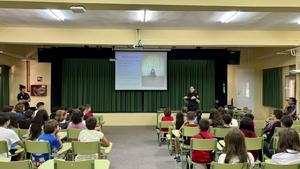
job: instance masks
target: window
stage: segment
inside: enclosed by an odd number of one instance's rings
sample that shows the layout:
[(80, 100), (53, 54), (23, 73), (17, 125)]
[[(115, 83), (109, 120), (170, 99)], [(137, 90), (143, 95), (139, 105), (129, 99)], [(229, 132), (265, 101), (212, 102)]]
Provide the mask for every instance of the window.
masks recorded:
[(286, 76), (285, 77), (285, 99), (288, 99), (290, 97), (296, 97), (296, 75), (288, 75)]

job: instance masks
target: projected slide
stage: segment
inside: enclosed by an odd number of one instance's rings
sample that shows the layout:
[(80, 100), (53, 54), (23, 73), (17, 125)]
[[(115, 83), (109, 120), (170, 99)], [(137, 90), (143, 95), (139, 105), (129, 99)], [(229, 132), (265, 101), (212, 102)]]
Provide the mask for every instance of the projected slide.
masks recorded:
[(116, 65), (115, 86), (116, 90), (167, 90), (167, 52), (116, 52)]

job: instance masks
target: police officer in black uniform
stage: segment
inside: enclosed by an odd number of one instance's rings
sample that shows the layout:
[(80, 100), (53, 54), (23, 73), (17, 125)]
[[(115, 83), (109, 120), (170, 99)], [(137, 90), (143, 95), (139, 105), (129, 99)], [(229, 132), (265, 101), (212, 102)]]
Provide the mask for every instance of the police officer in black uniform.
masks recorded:
[(185, 95), (184, 98), (184, 99), (187, 103), (188, 111), (197, 111), (199, 108), (200, 98), (196, 91), (195, 87), (194, 86), (190, 86), (189, 92), (186, 97)]
[(24, 85), (20, 84), (19, 86), (20, 92), (17, 96), (17, 99), (19, 103), (24, 104), (25, 110), (29, 109), (30, 107), (29, 103), (31, 100), (31, 99), (28, 93), (25, 92), (26, 88)]

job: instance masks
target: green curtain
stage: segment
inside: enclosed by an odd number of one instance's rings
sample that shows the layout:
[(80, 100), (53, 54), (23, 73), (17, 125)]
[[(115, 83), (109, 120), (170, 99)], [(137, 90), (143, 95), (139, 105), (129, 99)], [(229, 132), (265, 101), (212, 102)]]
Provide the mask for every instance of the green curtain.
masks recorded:
[(215, 105), (215, 84), (214, 61), (198, 60), (168, 60), (168, 91), (115, 91), (115, 65), (107, 59), (66, 59), (63, 61), (62, 88), (62, 105), (75, 107), (87, 103), (91, 104), (95, 112), (156, 112), (161, 107), (169, 106), (173, 109), (180, 109), (184, 104), (182, 97), (187, 94), (190, 85), (194, 85), (198, 88), (198, 92), (201, 97), (201, 109), (208, 110)]
[(215, 99), (215, 70), (214, 61), (200, 60), (168, 60), (168, 91), (144, 91), (144, 111), (148, 112), (152, 112), (157, 110), (161, 107), (170, 107), (173, 109), (179, 109), (185, 104), (183, 100), (183, 96), (187, 95), (188, 91), (190, 85), (194, 85), (199, 93), (201, 102), (200, 107), (202, 110), (207, 111), (214, 107)]
[(8, 105), (9, 105), (9, 71), (10, 67), (5, 65), (0, 65), (1, 69), (0, 88), (1, 97), (0, 98), (0, 105), (3, 109), (3, 106)]
[(282, 68), (272, 68), (270, 69), (264, 69), (263, 72), (263, 104), (264, 106), (268, 106), (276, 108), (282, 108), (283, 99), (282, 72)]

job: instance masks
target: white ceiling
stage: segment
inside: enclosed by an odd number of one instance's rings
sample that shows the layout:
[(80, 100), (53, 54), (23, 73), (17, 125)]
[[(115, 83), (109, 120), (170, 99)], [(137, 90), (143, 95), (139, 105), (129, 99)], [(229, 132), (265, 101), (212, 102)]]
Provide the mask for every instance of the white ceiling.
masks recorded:
[(63, 21), (58, 21), (49, 16), (45, 10), (27, 9), (10, 9), (0, 8), (0, 26), (4, 27), (11, 26), (45, 27), (78, 28), (106, 28), (153, 29), (198, 29), (221, 30), (291, 30), (300, 31), (300, 26), (295, 22), (300, 21), (300, 13), (272, 12), (243, 12), (234, 20), (228, 24), (224, 24), (218, 21), (225, 12), (211, 11), (195, 11), (191, 12), (183, 11), (153, 11), (151, 20), (145, 23), (138, 21), (137, 11), (119, 11), (106, 10), (88, 11), (82, 14), (77, 14), (73, 13), (69, 10), (61, 10), (67, 19)]

